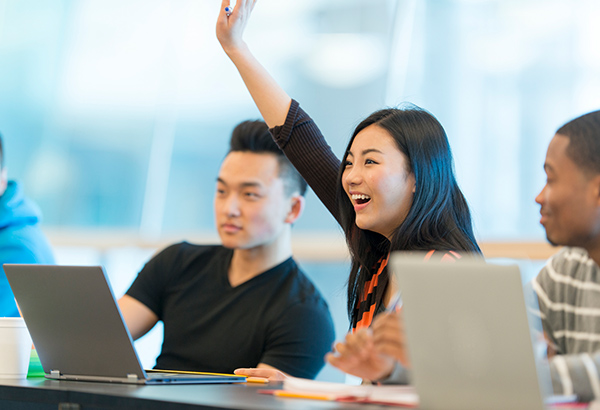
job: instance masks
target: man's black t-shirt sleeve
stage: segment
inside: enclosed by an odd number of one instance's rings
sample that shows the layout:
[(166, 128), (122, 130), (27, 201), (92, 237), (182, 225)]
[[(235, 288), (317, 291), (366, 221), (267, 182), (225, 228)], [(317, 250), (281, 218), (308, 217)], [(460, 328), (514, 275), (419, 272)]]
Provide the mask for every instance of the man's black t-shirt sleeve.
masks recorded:
[(162, 318), (162, 313), (164, 300), (164, 289), (167, 287), (169, 275), (164, 273), (174, 271), (177, 252), (181, 245), (177, 244), (168, 247), (160, 252), (149, 260), (141, 270), (126, 294), (141, 302), (160, 318)]
[(332, 320), (327, 306), (322, 300), (308, 299), (293, 305), (286, 309), (268, 329), (268, 337), (266, 341), (265, 352), (261, 358), (260, 362), (276, 368), (286, 373), (299, 377), (313, 379), (323, 367), (325, 354), (330, 351), (335, 338)]

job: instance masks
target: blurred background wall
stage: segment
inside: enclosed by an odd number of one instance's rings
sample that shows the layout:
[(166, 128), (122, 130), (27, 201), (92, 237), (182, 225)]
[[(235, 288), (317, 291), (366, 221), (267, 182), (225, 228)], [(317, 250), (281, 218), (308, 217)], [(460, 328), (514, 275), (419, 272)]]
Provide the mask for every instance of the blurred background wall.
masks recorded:
[[(0, 131), (4, 136), (9, 177), (23, 181), (25, 192), (43, 209), (45, 230), (56, 249), (59, 264), (105, 264), (118, 297), (125, 291), (145, 261), (158, 249), (173, 241), (213, 242), (218, 240), (213, 225), (212, 201), (218, 167), (226, 152), (229, 135), (236, 122), (260, 116), (233, 66), (222, 51), (213, 33), (220, 0), (0, 0)], [(553, 251), (546, 246), (534, 198), (544, 184), (543, 161), (547, 145), (557, 128), (569, 119), (600, 107), (599, 1), (585, 0), (259, 0), (245, 37), (256, 55), (283, 86), (315, 118), (335, 152), (340, 156), (354, 127), (373, 110), (409, 101), (430, 110), (445, 126), (454, 154), (458, 180), (471, 206), (477, 235), (489, 257), (545, 256)], [(344, 288), (348, 270), (347, 252), (338, 226), (311, 192), (305, 214), (295, 226), (295, 249), (301, 263), (331, 302), (339, 338), (347, 331)], [(143, 358), (150, 367), (161, 340), (152, 339)]]

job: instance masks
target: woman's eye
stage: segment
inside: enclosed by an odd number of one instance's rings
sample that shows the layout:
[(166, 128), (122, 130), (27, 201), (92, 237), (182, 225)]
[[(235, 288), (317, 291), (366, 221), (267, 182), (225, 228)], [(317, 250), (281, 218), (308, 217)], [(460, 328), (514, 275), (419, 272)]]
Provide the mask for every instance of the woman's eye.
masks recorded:
[(352, 162), (348, 160), (347, 159), (344, 163), (344, 166), (347, 167), (352, 165)]
[(376, 162), (370, 159), (366, 159), (365, 162), (365, 164), (376, 164)]

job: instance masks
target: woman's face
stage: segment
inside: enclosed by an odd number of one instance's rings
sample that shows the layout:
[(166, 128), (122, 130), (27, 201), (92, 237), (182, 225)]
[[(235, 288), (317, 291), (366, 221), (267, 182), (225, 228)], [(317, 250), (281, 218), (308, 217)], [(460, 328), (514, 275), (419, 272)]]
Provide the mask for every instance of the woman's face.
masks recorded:
[(415, 189), (415, 178), (413, 173), (408, 171), (409, 167), (407, 158), (398, 148), (394, 140), (387, 131), (377, 125), (373, 124), (360, 131), (356, 136), (349, 150), (342, 176), (342, 186), (353, 204), (356, 215), (356, 224), (359, 228), (376, 232), (385, 236), (390, 240), (397, 227), (401, 225), (405, 219), (411, 206)]

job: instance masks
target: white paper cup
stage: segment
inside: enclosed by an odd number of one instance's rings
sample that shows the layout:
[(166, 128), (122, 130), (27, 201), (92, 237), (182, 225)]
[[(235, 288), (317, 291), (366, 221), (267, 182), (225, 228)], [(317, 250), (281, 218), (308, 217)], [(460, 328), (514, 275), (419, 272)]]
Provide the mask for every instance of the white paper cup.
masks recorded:
[(32, 341), (24, 321), (22, 318), (10, 318), (0, 317), (0, 379), (25, 379), (27, 375), (32, 347)]

